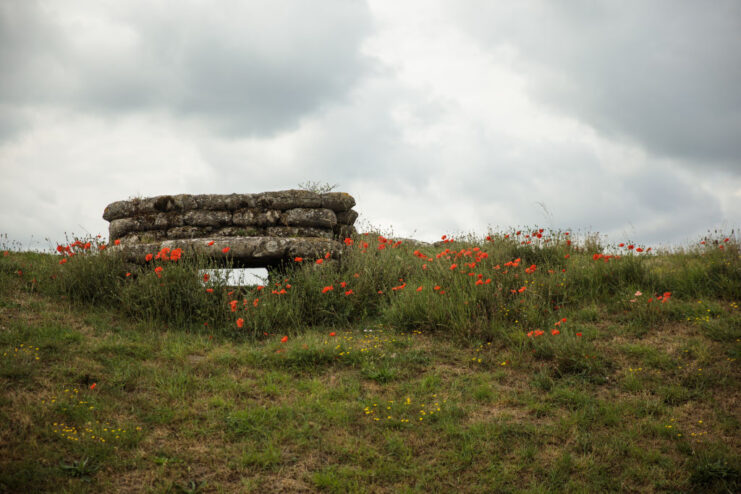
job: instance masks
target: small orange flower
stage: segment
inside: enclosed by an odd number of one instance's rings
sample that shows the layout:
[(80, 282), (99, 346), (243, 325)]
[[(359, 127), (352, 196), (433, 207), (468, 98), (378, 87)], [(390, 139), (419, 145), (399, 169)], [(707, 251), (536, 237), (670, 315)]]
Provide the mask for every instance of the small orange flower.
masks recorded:
[(327, 252), (324, 257), (325, 259), (329, 259), (331, 255), (330, 252)]
[(238, 318), (236, 322), (237, 327), (242, 328), (243, 328), (244, 324), (244, 319), (242, 318)]
[(416, 290), (418, 292), (422, 291), (423, 290), (423, 286), (419, 286)]
[(554, 329), (551, 331), (552, 335), (556, 335), (560, 334), (560, 331), (556, 329)]
[(93, 382), (95, 383), (92, 383), (89, 387), (89, 389), (94, 390), (96, 388), (97, 384), (97, 383)]
[(294, 260), (294, 262), (302, 262), (303, 260), (303, 258), (301, 257), (295, 257)]
[(128, 277), (132, 275), (130, 274), (132, 273), (128, 272), (126, 273), (126, 277)]
[(284, 343), (288, 341), (288, 337), (286, 336), (285, 336), (280, 340), (282, 344), (283, 343)]
[(59, 261), (60, 266), (62, 264), (64, 264), (68, 261), (66, 260), (68, 259), (64, 258)]
[(329, 285), (331, 286), (326, 286), (322, 289), (322, 293), (326, 293), (333, 290), (333, 286)]
[(157, 276), (161, 278), (161, 275), (163, 271), (163, 267), (161, 266), (159, 266), (154, 269), (156, 270), (154, 270), (157, 275)]
[(354, 293), (352, 289), (349, 290), (344, 292), (345, 296), (348, 296)]
[(145, 256), (145, 260), (146, 262), (150, 262), (153, 258), (153, 254), (150, 253)]
[(182, 249), (180, 248), (175, 248), (170, 254), (170, 260), (173, 261), (178, 261), (182, 256)]
[(316, 261), (316, 265), (317, 264), (319, 265), (323, 263), (324, 259), (317, 259)]

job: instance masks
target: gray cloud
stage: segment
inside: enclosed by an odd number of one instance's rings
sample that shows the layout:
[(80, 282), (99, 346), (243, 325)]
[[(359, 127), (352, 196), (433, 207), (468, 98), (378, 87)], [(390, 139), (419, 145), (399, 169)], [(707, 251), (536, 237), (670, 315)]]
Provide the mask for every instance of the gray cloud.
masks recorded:
[(687, 1), (555, 2), (537, 0), (526, 2), (502, 2), (458, 3), (454, 14), (465, 30), (486, 46), (497, 45), (515, 47), (519, 68), (528, 75), (531, 92), (539, 101), (583, 120), (609, 137), (633, 140), (656, 154), (684, 160), (687, 165), (701, 167), (710, 164), (738, 173), (741, 169), (741, 81), (741, 3), (731, 0), (708, 3)]
[(266, 135), (297, 126), (300, 118), (345, 94), (372, 65), (359, 54), (359, 45), (371, 28), (369, 13), (364, 2), (332, 1), (316, 5), (298, 0), (284, 0), (271, 3), (267, 10), (257, 3), (231, 2), (206, 10), (192, 2), (168, 2), (152, 5), (148, 2), (129, 2), (104, 10), (92, 3), (72, 4), (57, 12), (51, 2), (4, 2), (0, 9), (0, 64), (4, 70), (0, 91), (0, 103), (20, 106), (41, 104), (74, 108), (82, 112), (112, 115), (151, 110), (168, 112), (177, 116), (202, 120), (215, 132), (235, 136)]

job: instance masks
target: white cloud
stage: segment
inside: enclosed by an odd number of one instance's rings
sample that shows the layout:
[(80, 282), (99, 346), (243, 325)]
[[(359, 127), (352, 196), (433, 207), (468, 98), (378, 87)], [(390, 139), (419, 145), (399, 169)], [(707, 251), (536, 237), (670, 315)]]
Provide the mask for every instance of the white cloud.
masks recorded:
[[(486, 232), (487, 227), (536, 226), (600, 231), (617, 240), (684, 242), (718, 225), (733, 227), (741, 223), (741, 182), (736, 163), (717, 162), (711, 169), (691, 153), (665, 153), (651, 127), (628, 129), (620, 111), (636, 112), (634, 92), (597, 119), (602, 103), (576, 101), (564, 91), (544, 91), (548, 83), (587, 88), (605, 74), (593, 71), (594, 64), (606, 68), (600, 49), (579, 44), (593, 21), (600, 28), (595, 46), (608, 47), (615, 63), (636, 55), (625, 43), (625, 20), (610, 21), (600, 10), (563, 10), (553, 17), (550, 3), (501, 3), (474, 11), (451, 10), (446, 2), (373, 2), (366, 8), (356, 3), (333, 12), (300, 11), (301, 19), (316, 19), (316, 24), (300, 22), (294, 13), (252, 6), (233, 15), (194, 2), (177, 9), (154, 5), (146, 18), (136, 17), (144, 5), (96, 2), (91, 12), (80, 2), (61, 13), (63, 22), (30, 7), (19, 15), (41, 35), (40, 40), (17, 33), (8, 37), (29, 59), (28, 65), (14, 51), (0, 51), (21, 69), (2, 92), (9, 117), (0, 121), (0, 130), (9, 129), (0, 143), (0, 231), (25, 241), (31, 233), (58, 239), (66, 231), (104, 233), (108, 225), (100, 218), (105, 204), (137, 194), (252, 192), (290, 188), (308, 180), (333, 183), (356, 197), (360, 222), (424, 240), (435, 240), (445, 233)], [(556, 47), (533, 45), (534, 33), (558, 35), (569, 27), (576, 31)], [(568, 71), (561, 71), (545, 55), (567, 53)], [(245, 86), (256, 99), (243, 105), (230, 103)], [(684, 139), (695, 123), (674, 122)], [(720, 87), (736, 76), (720, 74), (711, 87)], [(629, 74), (631, 92), (640, 87), (640, 74)], [(729, 97), (726, 117), (739, 110), (734, 97)], [(635, 9), (655, 17), (640, 26), (658, 24), (659, 13)], [(701, 112), (684, 100), (676, 104), (690, 112)], [(490, 35), (482, 31), (488, 20), (498, 28)], [(248, 11), (253, 13), (247, 29), (239, 29)], [(618, 39), (613, 43), (606, 34), (612, 26)], [(40, 55), (59, 41), (49, 58)], [(679, 8), (678, 26), (688, 23)], [(64, 74), (57, 73), (60, 60), (66, 64)], [(276, 18), (283, 29), (269, 29)]]

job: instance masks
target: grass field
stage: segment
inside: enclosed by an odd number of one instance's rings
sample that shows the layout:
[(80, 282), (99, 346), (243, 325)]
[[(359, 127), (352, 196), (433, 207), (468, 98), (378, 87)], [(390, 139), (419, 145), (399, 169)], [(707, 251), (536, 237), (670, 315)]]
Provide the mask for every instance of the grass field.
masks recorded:
[(224, 279), (203, 277), (204, 261), (162, 252), (139, 270), (125, 264), (95, 237), (60, 247), (55, 254), (24, 252), (6, 246), (0, 253), (0, 492), (585, 492), (740, 492), (741, 468), (739, 358), (741, 354), (741, 260), (738, 241), (733, 235), (710, 236), (697, 245), (660, 253), (638, 245), (601, 245), (596, 237), (534, 230), (445, 240), (428, 248), (388, 240), (376, 231), (351, 238), (341, 262), (296, 260), (264, 287), (227, 287)]

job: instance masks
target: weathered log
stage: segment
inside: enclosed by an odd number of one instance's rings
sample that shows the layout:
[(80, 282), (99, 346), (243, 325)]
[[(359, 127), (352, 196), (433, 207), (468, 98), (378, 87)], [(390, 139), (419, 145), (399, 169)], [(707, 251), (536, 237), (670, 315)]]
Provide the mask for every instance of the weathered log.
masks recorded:
[(337, 224), (337, 219), (335, 213), (331, 209), (303, 208), (293, 208), (285, 211), (281, 216), (280, 220), (283, 225), (288, 226), (298, 226), (324, 228), (330, 229)]
[(294, 262), (295, 257), (301, 257), (308, 261), (324, 257), (328, 251), (331, 257), (338, 258), (342, 255), (343, 244), (335, 240), (323, 238), (235, 237), (213, 237), (193, 239), (167, 240), (161, 242), (111, 246), (109, 252), (123, 252), (125, 261), (138, 264), (146, 264), (147, 254), (155, 255), (165, 247), (172, 249), (179, 248), (183, 250), (183, 258), (190, 256), (199, 256), (213, 260), (219, 264), (231, 264), (235, 267), (275, 267), (282, 263)]

